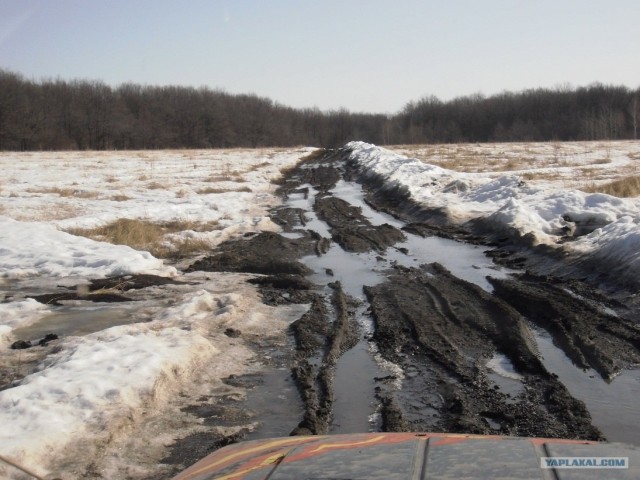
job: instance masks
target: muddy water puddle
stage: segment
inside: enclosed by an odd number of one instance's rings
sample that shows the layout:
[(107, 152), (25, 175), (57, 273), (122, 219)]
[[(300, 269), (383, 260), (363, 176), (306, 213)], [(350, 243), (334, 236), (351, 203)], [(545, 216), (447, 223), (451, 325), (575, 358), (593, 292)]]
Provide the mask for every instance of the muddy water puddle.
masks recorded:
[(15, 329), (12, 334), (16, 338), (27, 340), (33, 340), (41, 338), (50, 333), (54, 333), (60, 337), (85, 335), (103, 330), (110, 327), (135, 323), (141, 321), (136, 312), (141, 307), (137, 305), (125, 306), (115, 306), (111, 304), (99, 305), (94, 304), (84, 307), (71, 306), (59, 307), (50, 314), (43, 317), (36, 322), (26, 327)]
[(577, 368), (564, 352), (554, 345), (552, 339), (548, 333), (534, 326), (532, 329), (545, 367), (552, 373), (556, 374), (561, 382), (565, 385), (574, 397), (584, 402), (592, 417), (594, 425), (598, 427), (609, 441), (630, 443), (640, 445), (637, 425), (640, 414), (640, 370), (624, 370), (610, 382), (606, 382), (593, 370), (584, 370)]
[[(381, 251), (371, 251), (363, 253), (346, 252), (341, 246), (333, 241), (327, 252), (321, 256), (311, 255), (300, 260), (314, 272), (308, 278), (329, 293), (329, 283), (339, 281), (345, 293), (361, 302), (361, 307), (356, 309), (355, 318), (360, 327), (361, 340), (356, 346), (342, 354), (336, 366), (334, 381), (335, 399), (333, 407), (333, 419), (330, 429), (330, 433), (349, 433), (370, 431), (380, 427), (376, 423), (376, 412), (379, 407), (375, 392), (377, 384), (375, 379), (389, 376), (390, 371), (397, 370), (396, 366), (380, 364), (372, 354), (373, 347), (365, 338), (374, 331), (372, 321), (366, 310), (367, 304), (363, 290), (363, 286), (374, 286), (387, 280), (387, 271), (397, 265), (412, 267), (435, 262), (441, 263), (455, 275), (475, 284), (488, 291), (492, 288), (485, 276), (504, 278), (512, 271), (496, 266), (484, 253), (484, 248), (434, 236), (424, 237), (403, 231), (407, 239)], [(375, 210), (365, 202), (362, 187), (358, 184), (339, 180), (331, 194), (362, 210), (362, 215), (374, 226), (388, 224), (400, 229), (404, 226), (403, 222), (389, 215)], [(313, 230), (324, 238), (331, 238), (331, 230), (325, 222), (319, 219), (313, 209), (318, 192), (310, 185), (302, 185), (304, 191), (290, 194), (286, 206), (303, 210), (306, 223), (303, 228)], [(505, 378), (497, 373), (495, 381), (501, 380), (501, 388), (515, 395), (523, 388), (519, 379)], [(397, 380), (396, 388), (400, 388), (402, 380)]]
[(291, 378), (290, 368), (283, 367), (275, 369), (261, 371), (259, 383), (248, 391), (244, 408), (250, 411), (260, 412), (260, 426), (247, 435), (247, 440), (254, 440), (268, 438), (288, 436), (291, 431), (295, 428), (302, 413), (303, 407), (296, 387)]
[(512, 401), (524, 391), (524, 386), (522, 382), (522, 375), (517, 373), (511, 361), (503, 354), (496, 352), (492, 358), (486, 363), (488, 378), (496, 385), (502, 393), (507, 394)]
[[(380, 375), (382, 371), (371, 356), (366, 342), (359, 342), (355, 347), (345, 352), (338, 361), (334, 380), (335, 395), (333, 420), (330, 429), (330, 433), (359, 433), (371, 431), (375, 428), (374, 422), (377, 405), (375, 398), (375, 391), (376, 383), (374, 378)], [(361, 412), (355, 415), (354, 408)], [(378, 374), (371, 375), (372, 372), (378, 372)]]

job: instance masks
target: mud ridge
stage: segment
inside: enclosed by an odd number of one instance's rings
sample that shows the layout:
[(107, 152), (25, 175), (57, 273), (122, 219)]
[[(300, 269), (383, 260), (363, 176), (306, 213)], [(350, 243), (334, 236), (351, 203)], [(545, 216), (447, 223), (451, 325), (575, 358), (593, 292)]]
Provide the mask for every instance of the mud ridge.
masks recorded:
[(373, 226), (362, 214), (362, 209), (351, 205), (342, 199), (331, 196), (316, 197), (314, 209), (318, 217), (329, 225), (333, 240), (341, 246), (346, 252), (365, 252), (373, 250), (384, 251), (387, 247), (406, 239), (405, 235), (398, 229), (388, 224), (383, 224), (379, 226)]
[[(445, 268), (436, 263), (418, 268), (398, 268), (389, 275), (387, 282), (366, 289), (375, 322), (374, 338), (383, 357), (401, 366), (405, 373), (404, 389), (399, 392), (386, 391), (386, 404), (390, 395), (395, 399), (406, 425), (412, 430), (448, 431), (470, 433), (593, 439), (601, 438), (600, 432), (592, 425), (590, 416), (584, 404), (571, 396), (564, 386), (547, 371), (539, 359), (525, 320), (515, 309), (476, 286), (451, 275)], [(506, 355), (523, 379), (523, 390), (515, 396), (501, 391), (489, 379), (487, 361), (496, 352)], [(390, 412), (397, 416), (397, 408)]]
[(332, 189), (342, 176), (340, 172), (331, 164), (336, 160), (335, 151), (320, 149), (315, 152), (304, 159), (293, 168), (289, 170), (279, 183), (280, 183), (277, 193), (286, 199), (288, 195), (297, 191), (304, 192), (304, 187), (300, 191), (301, 185), (310, 185), (320, 192), (325, 193)]
[(268, 232), (262, 232), (250, 238), (225, 242), (218, 247), (216, 253), (195, 262), (187, 268), (186, 272), (197, 271), (238, 272), (265, 274), (283, 274), (304, 275), (311, 273), (309, 269), (297, 260), (299, 257), (313, 253), (318, 239), (308, 232), (301, 232), (302, 237), (295, 239), (286, 238), (276, 233)]
[(618, 374), (622, 368), (635, 364), (640, 364), (640, 327), (636, 324), (604, 311), (562, 284), (554, 285), (546, 279), (530, 276), (522, 276), (517, 280), (489, 279), (495, 289), (495, 294), (513, 306), (523, 315), (549, 332), (556, 343), (575, 364), (582, 368), (593, 368), (604, 380), (610, 380)]

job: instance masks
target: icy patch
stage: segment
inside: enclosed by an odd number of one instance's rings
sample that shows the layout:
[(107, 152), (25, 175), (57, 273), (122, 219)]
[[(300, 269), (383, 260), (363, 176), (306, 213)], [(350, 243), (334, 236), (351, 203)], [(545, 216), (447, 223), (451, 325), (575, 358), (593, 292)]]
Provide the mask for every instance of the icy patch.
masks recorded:
[(46, 306), (33, 299), (27, 299), (4, 304), (0, 304), (0, 340), (0, 348), (5, 348), (7, 343), (11, 341), (11, 332), (17, 328), (25, 327), (35, 322), (50, 313), (50, 309)]
[(521, 380), (523, 377), (516, 372), (510, 360), (506, 357), (499, 353), (497, 353), (487, 362), (486, 367), (498, 375), (505, 378), (513, 380)]

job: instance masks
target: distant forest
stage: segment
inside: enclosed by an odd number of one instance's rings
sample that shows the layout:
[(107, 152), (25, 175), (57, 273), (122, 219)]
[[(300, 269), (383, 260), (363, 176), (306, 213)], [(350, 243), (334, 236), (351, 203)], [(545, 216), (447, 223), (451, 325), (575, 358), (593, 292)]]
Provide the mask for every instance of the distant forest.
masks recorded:
[(98, 81), (30, 80), (10, 71), (0, 70), (0, 150), (76, 150), (252, 147), (308, 145), (326, 147), (340, 146), (350, 140), (361, 140), (378, 144), (535, 141), (557, 141), (637, 138), (638, 117), (640, 113), (640, 89), (632, 90), (626, 87), (595, 84), (586, 87), (525, 90), (517, 93), (507, 92), (486, 97), (480, 94), (442, 101), (433, 96), (409, 103), (395, 115), (352, 113), (346, 110), (294, 109), (255, 95), (233, 95), (220, 90), (174, 86), (147, 86), (124, 84), (114, 88)]

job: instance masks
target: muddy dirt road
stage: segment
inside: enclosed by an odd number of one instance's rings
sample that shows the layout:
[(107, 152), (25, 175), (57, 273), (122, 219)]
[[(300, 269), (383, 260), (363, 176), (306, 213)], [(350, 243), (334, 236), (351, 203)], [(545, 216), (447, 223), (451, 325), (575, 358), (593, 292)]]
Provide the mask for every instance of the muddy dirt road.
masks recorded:
[[(286, 203), (272, 212), (272, 219), (283, 227), (284, 234), (262, 233), (222, 245), (214, 254), (191, 265), (190, 270), (243, 272), (261, 274), (250, 281), (258, 285), (265, 304), (305, 303), (311, 306), (305, 315), (291, 325), (289, 349), (275, 354), (274, 373), (263, 378), (231, 379), (251, 386), (253, 393), (248, 401), (261, 424), (249, 437), (266, 437), (285, 430), (291, 434), (348, 433), (358, 431), (437, 431), (528, 436), (618, 440), (640, 444), (637, 397), (640, 392), (640, 334), (636, 311), (577, 280), (563, 280), (526, 269), (526, 254), (490, 244), (470, 231), (428, 221), (430, 214), (377, 189), (375, 185), (360, 185), (358, 173), (336, 151), (308, 159), (288, 174), (278, 189)], [(285, 384), (289, 387), (287, 396), (269, 400), (268, 396)], [(229, 423), (229, 416), (221, 411), (219, 416)]]

